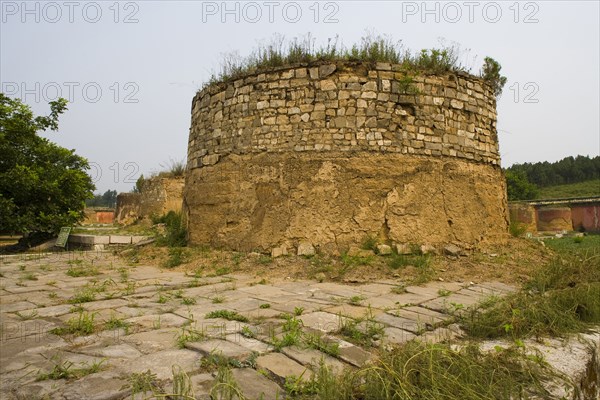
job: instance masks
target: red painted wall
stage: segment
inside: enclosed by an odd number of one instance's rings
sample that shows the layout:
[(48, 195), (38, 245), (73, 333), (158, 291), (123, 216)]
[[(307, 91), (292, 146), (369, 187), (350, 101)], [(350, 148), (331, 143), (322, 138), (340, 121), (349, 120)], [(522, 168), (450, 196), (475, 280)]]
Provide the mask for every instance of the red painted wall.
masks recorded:
[(573, 230), (577, 231), (594, 232), (600, 232), (600, 204), (589, 204), (585, 205), (573, 205), (571, 209), (571, 213), (573, 224)]
[(98, 211), (97, 213), (96, 211), (96, 218), (98, 223), (109, 224), (113, 223), (114, 219), (114, 212), (102, 212)]

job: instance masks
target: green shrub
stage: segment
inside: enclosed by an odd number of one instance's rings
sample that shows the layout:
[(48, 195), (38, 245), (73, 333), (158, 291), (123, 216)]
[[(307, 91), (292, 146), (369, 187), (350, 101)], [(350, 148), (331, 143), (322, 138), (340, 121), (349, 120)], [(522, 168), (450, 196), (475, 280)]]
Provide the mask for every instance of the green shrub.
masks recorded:
[(490, 57), (485, 57), (483, 66), (480, 75), (487, 83), (491, 86), (494, 93), (497, 97), (501, 95), (504, 85), (506, 84), (507, 78), (500, 74), (501, 68), (500, 64), (497, 61)]
[(373, 236), (369, 235), (364, 238), (362, 243), (361, 244), (361, 249), (366, 250), (371, 250), (377, 253), (377, 238)]
[(160, 223), (165, 223), (165, 234), (158, 238), (157, 244), (162, 246), (177, 247), (184, 247), (187, 243), (187, 228), (186, 230), (184, 219), (181, 212), (170, 211), (163, 216), (151, 218), (155, 224)]
[(526, 231), (527, 230), (527, 226), (526, 225), (516, 221), (510, 221), (509, 226), (509, 230), (510, 234), (514, 237), (519, 237), (523, 235)]

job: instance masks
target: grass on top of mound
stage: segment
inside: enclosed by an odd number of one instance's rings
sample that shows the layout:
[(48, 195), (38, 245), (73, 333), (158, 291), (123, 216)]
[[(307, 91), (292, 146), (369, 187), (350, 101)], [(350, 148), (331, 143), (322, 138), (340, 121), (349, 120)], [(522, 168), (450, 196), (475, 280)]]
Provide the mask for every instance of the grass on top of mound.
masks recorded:
[[(360, 42), (346, 48), (339, 37), (329, 38), (325, 46), (317, 46), (315, 38), (309, 33), (303, 37), (287, 40), (281, 35), (275, 35), (267, 44), (261, 43), (248, 57), (241, 57), (237, 52), (224, 54), (220, 71), (211, 76), (208, 85), (235, 80), (250, 74), (288, 65), (307, 64), (316, 64), (326, 62), (353, 62), (372, 63), (383, 62), (401, 65), (403, 70), (409, 74), (421, 72), (437, 74), (452, 72), (463, 72), (470, 73), (471, 68), (466, 65), (474, 61), (468, 58), (469, 50), (462, 50), (457, 43), (446, 44), (442, 39), (440, 48), (424, 49), (417, 51), (412, 51), (404, 46), (401, 41), (395, 41), (388, 35), (365, 34)], [(506, 82), (506, 78), (500, 75), (501, 65), (490, 57), (485, 57), (479, 76), (491, 85), (497, 96)]]

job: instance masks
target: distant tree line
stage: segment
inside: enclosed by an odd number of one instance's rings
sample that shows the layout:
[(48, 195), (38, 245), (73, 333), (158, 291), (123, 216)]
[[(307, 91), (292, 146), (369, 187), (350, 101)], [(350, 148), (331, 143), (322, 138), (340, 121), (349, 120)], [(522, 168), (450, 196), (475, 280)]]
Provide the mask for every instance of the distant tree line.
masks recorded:
[(570, 156), (554, 163), (544, 162), (515, 164), (505, 170), (517, 173), (522, 173), (527, 177), (528, 181), (540, 187), (544, 187), (581, 182), (600, 178), (600, 156), (592, 157), (578, 155), (577, 157)]
[(525, 200), (537, 198), (538, 193), (538, 188), (566, 184), (570, 184), (600, 179), (600, 156), (593, 157), (583, 156), (579, 155), (575, 157), (570, 156), (556, 162), (544, 162), (515, 164), (505, 170), (507, 185), (508, 196), (509, 200)]
[(96, 193), (93, 198), (86, 200), (86, 207), (106, 207), (113, 208), (116, 206), (117, 192), (116, 190), (108, 190), (101, 195)]

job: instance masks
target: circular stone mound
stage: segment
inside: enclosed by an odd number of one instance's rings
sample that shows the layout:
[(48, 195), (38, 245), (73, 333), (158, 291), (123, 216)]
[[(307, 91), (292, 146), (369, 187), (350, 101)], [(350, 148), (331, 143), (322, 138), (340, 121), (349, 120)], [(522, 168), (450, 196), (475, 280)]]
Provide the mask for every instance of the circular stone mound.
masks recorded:
[(233, 82), (211, 85), (199, 92), (193, 100), (184, 201), (191, 244), (203, 243), (242, 251), (257, 250), (263, 251), (282, 246), (290, 248), (307, 241), (324, 252), (340, 252), (369, 235), (389, 242), (439, 245), (453, 243), (470, 247), (482, 240), (505, 237), (508, 225), (506, 190), (500, 166), (496, 128), (495, 95), (481, 79), (467, 74), (409, 75), (396, 65), (380, 64), (372, 68), (362, 64), (337, 63), (317, 66), (285, 67), (265, 73), (250, 74)]

